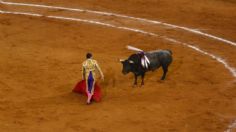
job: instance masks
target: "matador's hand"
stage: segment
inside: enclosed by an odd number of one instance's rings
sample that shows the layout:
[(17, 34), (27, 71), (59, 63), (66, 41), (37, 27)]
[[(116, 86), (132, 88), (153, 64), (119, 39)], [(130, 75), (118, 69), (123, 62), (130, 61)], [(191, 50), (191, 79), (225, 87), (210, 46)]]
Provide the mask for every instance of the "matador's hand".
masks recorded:
[(101, 80), (104, 81), (104, 76), (105, 75), (101, 76)]

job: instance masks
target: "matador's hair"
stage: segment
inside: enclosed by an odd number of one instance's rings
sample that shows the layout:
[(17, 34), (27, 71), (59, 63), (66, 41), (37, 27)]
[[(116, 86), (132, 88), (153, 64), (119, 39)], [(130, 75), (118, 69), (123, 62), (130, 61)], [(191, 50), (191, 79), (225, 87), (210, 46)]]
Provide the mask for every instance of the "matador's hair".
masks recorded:
[(87, 53), (86, 56), (87, 59), (89, 59), (93, 56), (92, 55), (91, 53)]

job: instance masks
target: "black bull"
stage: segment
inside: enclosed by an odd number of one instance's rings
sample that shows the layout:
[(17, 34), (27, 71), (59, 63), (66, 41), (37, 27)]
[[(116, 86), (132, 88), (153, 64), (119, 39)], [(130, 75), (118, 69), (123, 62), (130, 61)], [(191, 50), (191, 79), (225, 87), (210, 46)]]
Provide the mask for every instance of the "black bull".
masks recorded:
[(164, 80), (168, 71), (168, 68), (169, 66), (172, 62), (172, 52), (169, 50), (155, 50), (157, 51), (146, 52), (145, 54), (149, 60), (150, 62), (148, 68), (143, 68), (142, 64), (141, 63), (141, 59), (142, 55), (140, 54), (133, 54), (126, 60), (121, 60), (121, 61), (123, 65), (123, 71), (122, 69), (123, 74), (127, 74), (130, 72), (132, 72), (134, 74), (135, 78), (134, 85), (137, 85), (137, 80), (138, 76), (141, 76), (142, 78), (142, 85), (144, 85), (144, 81), (145, 73), (149, 71), (153, 71), (159, 68), (160, 67), (162, 67), (163, 71), (163, 75), (161, 78), (161, 80)]

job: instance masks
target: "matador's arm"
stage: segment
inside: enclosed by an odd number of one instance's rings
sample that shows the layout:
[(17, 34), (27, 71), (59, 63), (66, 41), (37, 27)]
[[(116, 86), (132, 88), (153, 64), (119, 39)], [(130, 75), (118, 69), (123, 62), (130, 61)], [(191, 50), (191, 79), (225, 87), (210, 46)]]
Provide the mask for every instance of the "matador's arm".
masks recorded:
[(96, 61), (96, 67), (99, 72), (102, 79), (103, 81), (104, 79), (104, 75), (100, 67)]
[(85, 76), (86, 72), (85, 74), (85, 68), (83, 64), (82, 66), (82, 80), (85, 80)]

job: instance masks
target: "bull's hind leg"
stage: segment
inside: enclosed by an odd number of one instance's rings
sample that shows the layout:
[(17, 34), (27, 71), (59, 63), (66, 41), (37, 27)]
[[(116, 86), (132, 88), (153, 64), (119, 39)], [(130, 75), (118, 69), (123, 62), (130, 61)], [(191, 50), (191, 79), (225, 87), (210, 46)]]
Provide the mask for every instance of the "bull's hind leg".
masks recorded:
[(163, 73), (161, 80), (164, 80), (166, 77), (166, 75), (168, 71), (168, 65), (162, 65)]

